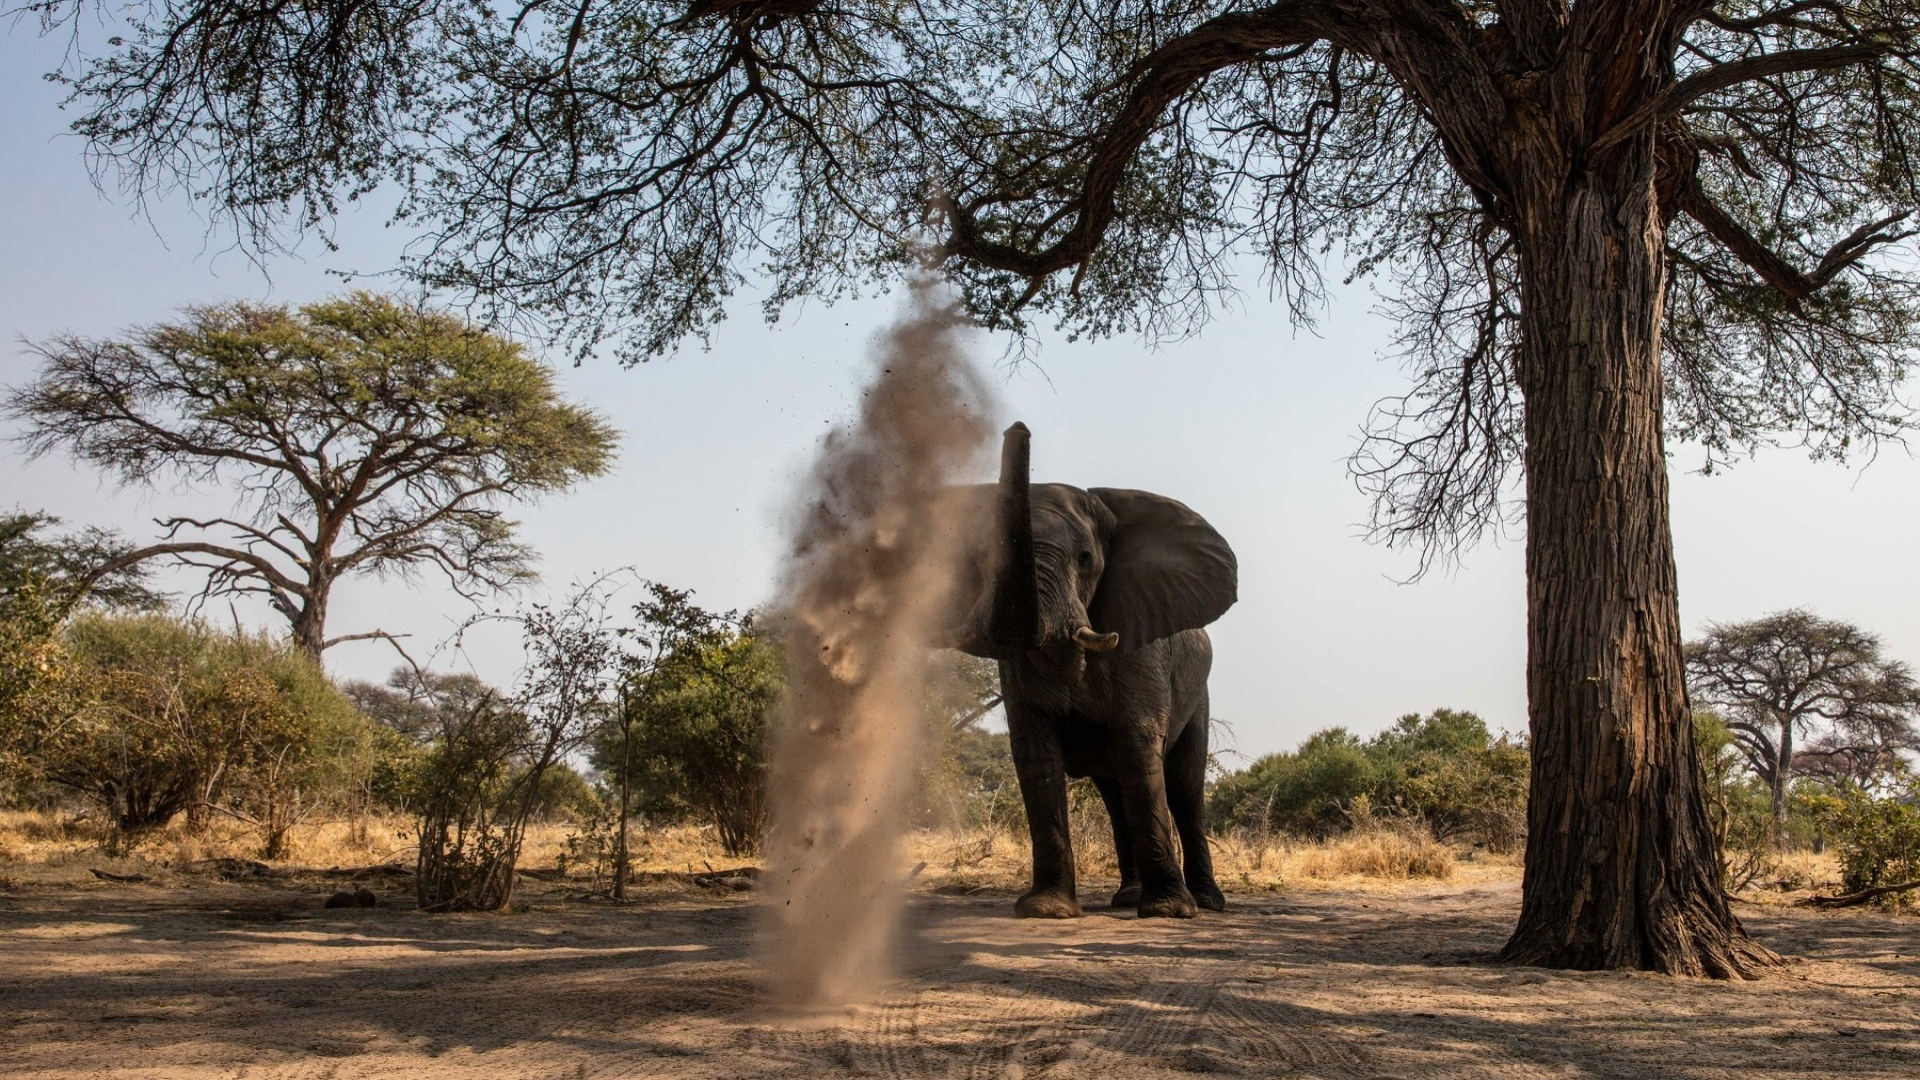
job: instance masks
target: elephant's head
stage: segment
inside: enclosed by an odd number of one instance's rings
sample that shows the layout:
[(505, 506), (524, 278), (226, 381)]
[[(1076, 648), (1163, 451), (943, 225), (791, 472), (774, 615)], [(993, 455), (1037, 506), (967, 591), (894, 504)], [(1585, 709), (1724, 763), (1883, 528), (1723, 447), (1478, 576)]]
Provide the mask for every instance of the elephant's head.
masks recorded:
[(1199, 515), (1178, 501), (1143, 491), (1029, 483), (1029, 432), (1018, 422), (1005, 432), (1000, 483), (956, 491), (957, 500), (971, 507), (976, 528), (986, 531), (969, 567), (970, 580), (961, 584), (963, 616), (951, 643), (975, 655), (1006, 658), (1038, 652), (1051, 670), (1074, 682), (1083, 674), (1087, 652), (1128, 652), (1175, 633), (1212, 623), (1236, 601), (1237, 561), (1226, 541)]

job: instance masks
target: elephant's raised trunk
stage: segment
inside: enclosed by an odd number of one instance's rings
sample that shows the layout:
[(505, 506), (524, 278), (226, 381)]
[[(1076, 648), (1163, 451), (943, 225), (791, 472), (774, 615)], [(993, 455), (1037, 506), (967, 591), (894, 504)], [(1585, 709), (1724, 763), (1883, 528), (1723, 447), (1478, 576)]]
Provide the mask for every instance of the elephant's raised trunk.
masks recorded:
[(994, 591), (989, 639), (996, 653), (1013, 656), (1038, 646), (1041, 636), (1037, 566), (1030, 506), (1030, 432), (1023, 423), (1016, 422), (1004, 432), (998, 506), (1003, 548)]

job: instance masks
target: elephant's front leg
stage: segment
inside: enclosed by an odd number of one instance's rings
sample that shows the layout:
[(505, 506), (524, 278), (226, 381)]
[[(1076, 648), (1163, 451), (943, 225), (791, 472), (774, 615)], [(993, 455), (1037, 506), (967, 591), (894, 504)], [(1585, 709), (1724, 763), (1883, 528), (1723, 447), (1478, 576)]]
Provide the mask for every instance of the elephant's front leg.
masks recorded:
[(1027, 814), (1033, 858), (1032, 887), (1016, 901), (1016, 914), (1021, 917), (1074, 918), (1082, 914), (1077, 898), (1069, 825), (1065, 764), (1056, 729), (1048, 718), (1038, 715), (1024, 703), (1009, 699), (1007, 704), (1009, 733), (1017, 776)]
[(1197, 913), (1194, 898), (1187, 888), (1175, 844), (1174, 824), (1169, 809), (1160, 738), (1142, 738), (1125, 746), (1122, 752), (1122, 792), (1140, 876), (1141, 891), (1137, 909), (1140, 917), (1192, 918)]

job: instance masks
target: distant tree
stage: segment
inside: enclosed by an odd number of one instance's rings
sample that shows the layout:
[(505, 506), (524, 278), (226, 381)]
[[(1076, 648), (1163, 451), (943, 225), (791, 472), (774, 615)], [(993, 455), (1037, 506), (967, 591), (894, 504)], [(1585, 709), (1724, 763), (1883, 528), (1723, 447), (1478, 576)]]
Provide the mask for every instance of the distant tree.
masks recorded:
[(1369, 750), (1378, 757), (1405, 761), (1426, 754), (1448, 755), (1489, 746), (1491, 735), (1485, 721), (1472, 712), (1442, 708), (1424, 716), (1416, 713), (1404, 714), (1391, 726), (1368, 741)]
[(1903, 751), (1920, 747), (1920, 688), (1906, 664), (1882, 657), (1879, 637), (1846, 622), (1823, 619), (1803, 609), (1792, 609), (1745, 622), (1708, 624), (1705, 636), (1686, 646), (1688, 681), (1694, 700), (1717, 710), (1751, 769), (1769, 789), (1775, 826), (1784, 826), (1788, 817), (1788, 790), (1794, 770), (1804, 763), (1800, 740), (1809, 738), (1829, 764), (1844, 760), (1850, 768), (1887, 769)]
[(38, 376), (9, 395), (5, 412), (22, 428), (16, 439), (37, 455), (61, 450), (131, 485), (152, 485), (164, 477), (221, 485), (241, 497), (240, 517), (161, 518), (165, 541), (117, 554), (93, 571), (99, 576), (163, 556), (206, 572), (203, 595), (262, 594), (289, 623), (295, 643), (312, 657), (343, 640), (381, 636), (379, 631), (328, 638), (328, 605), (335, 584), (350, 576), (438, 571), (462, 595), (510, 587), (531, 577), (531, 551), (513, 539), (514, 527), (498, 504), (566, 488), (607, 469), (618, 437), (594, 412), (561, 399), (548, 369), (513, 342), (446, 315), (359, 292), (296, 309), (240, 303), (187, 308), (180, 321), (138, 329), (118, 341), (62, 336), (32, 346), (45, 363)]
[(1442, 708), (1424, 716), (1408, 714), (1369, 741), (1366, 749), (1379, 766), (1381, 780), (1375, 795), (1375, 805), (1395, 808), (1417, 817), (1439, 840), (1470, 839), (1500, 853), (1511, 849), (1523, 835), (1530, 764), (1525, 739), (1494, 738), (1483, 720), (1474, 713)]
[(629, 646), (622, 656), (617, 706), (596, 738), (594, 762), (611, 781), (615, 797), (611, 852), (611, 895), (624, 901), (631, 869), (630, 828), (636, 797), (642, 797), (650, 809), (660, 811), (674, 806), (677, 785), (671, 768), (648, 757), (643, 743), (643, 724), (657, 720), (657, 708), (662, 699), (682, 688), (700, 672), (699, 658), (725, 641), (729, 627), (742, 621), (736, 612), (713, 613), (692, 603), (693, 591), (673, 588), (658, 582), (647, 582), (648, 598), (633, 607), (637, 625), (623, 631)]
[(474, 706), (486, 698), (499, 696), (499, 692), (474, 674), (462, 672), (434, 672), (403, 664), (393, 669), (384, 685), (356, 679), (345, 683), (340, 689), (364, 716), (380, 726), (417, 741), (428, 740), (473, 711)]
[(1375, 812), (1397, 813), (1418, 820), (1439, 840), (1469, 839), (1505, 851), (1522, 838), (1530, 767), (1525, 741), (1493, 736), (1484, 721), (1472, 712), (1442, 708), (1425, 715), (1403, 714), (1391, 727), (1365, 740), (1338, 726), (1312, 734), (1294, 751), (1268, 755), (1214, 783), (1211, 809), (1217, 825), (1275, 829), (1320, 838), (1349, 830), (1358, 799)]
[(1345, 831), (1349, 823), (1347, 811), (1356, 797), (1375, 793), (1383, 778), (1380, 762), (1368, 753), (1366, 742), (1346, 729), (1337, 726), (1311, 734), (1295, 751), (1272, 754), (1258, 759), (1246, 770), (1221, 778), (1213, 789), (1212, 817), (1216, 823), (1269, 828), (1320, 838)]

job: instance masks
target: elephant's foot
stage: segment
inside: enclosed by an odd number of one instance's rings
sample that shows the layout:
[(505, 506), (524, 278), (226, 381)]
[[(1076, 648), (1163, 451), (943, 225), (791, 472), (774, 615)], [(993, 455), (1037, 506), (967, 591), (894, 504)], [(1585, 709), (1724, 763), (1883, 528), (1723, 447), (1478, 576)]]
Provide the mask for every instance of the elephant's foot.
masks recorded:
[(1033, 890), (1023, 895), (1016, 901), (1015, 912), (1017, 917), (1062, 919), (1077, 918), (1082, 915), (1082, 910), (1073, 891), (1059, 888)]
[(1225, 911), (1227, 906), (1225, 896), (1215, 883), (1210, 880), (1199, 883), (1189, 883), (1189, 890), (1198, 906), (1207, 910), (1218, 912)]
[(1138, 917), (1143, 918), (1194, 918), (1197, 912), (1194, 899), (1184, 886), (1176, 886), (1177, 891), (1162, 895), (1149, 897), (1143, 896), (1138, 906)]
[(1113, 895), (1109, 905), (1114, 908), (1127, 908), (1136, 907), (1139, 903), (1142, 892), (1140, 884), (1136, 882), (1124, 883)]

